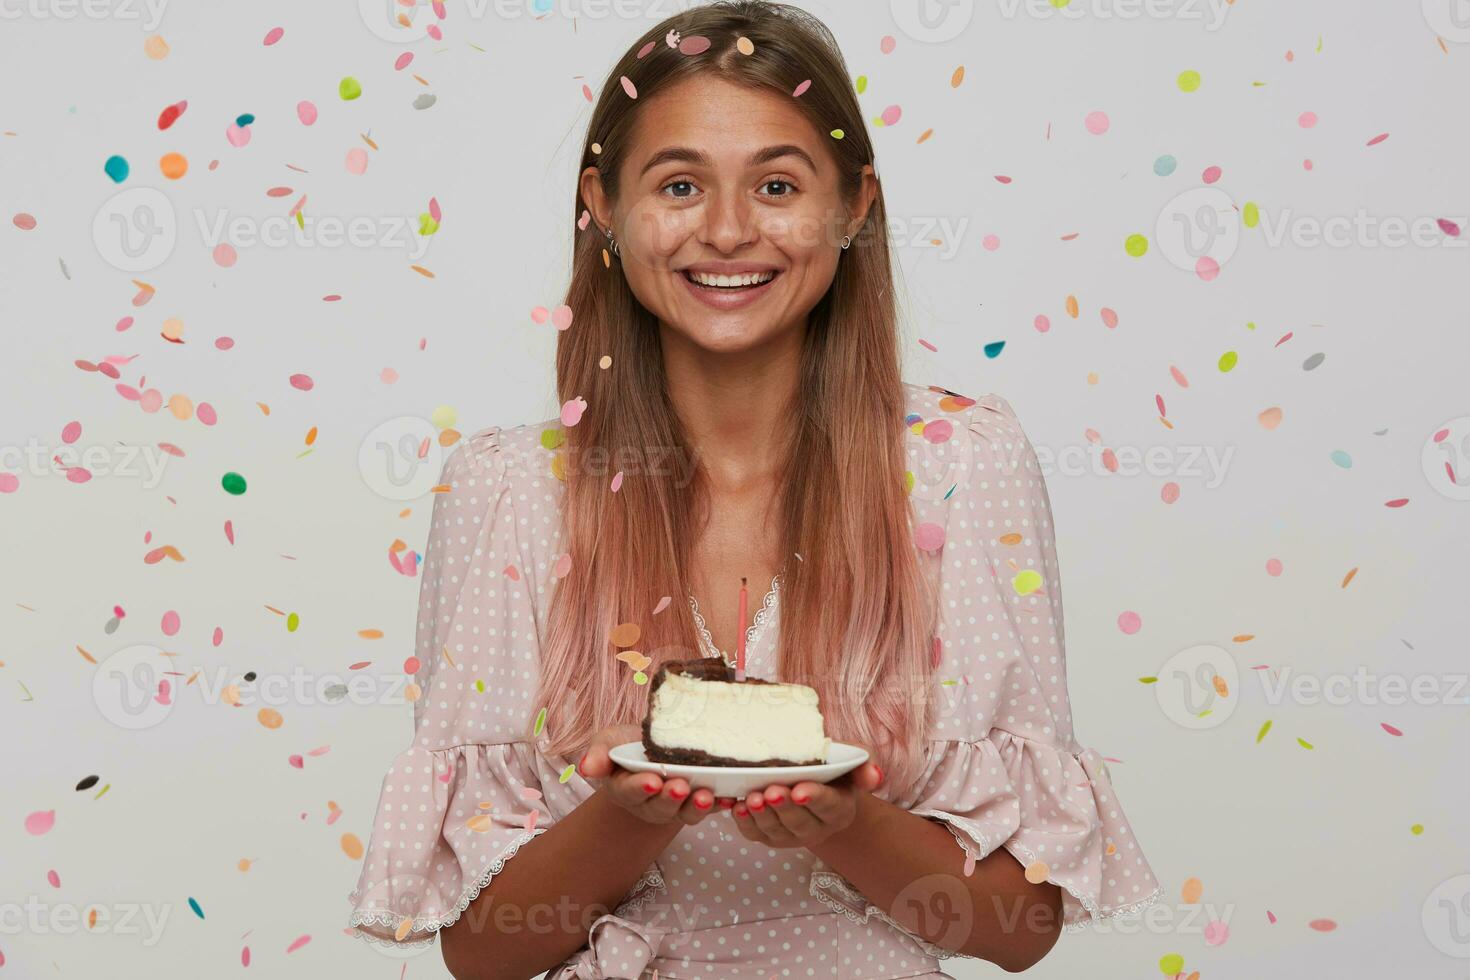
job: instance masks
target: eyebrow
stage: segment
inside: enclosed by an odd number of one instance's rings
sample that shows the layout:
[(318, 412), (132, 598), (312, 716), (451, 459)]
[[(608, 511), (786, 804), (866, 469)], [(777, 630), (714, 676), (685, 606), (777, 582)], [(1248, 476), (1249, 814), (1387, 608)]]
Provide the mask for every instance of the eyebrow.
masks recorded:
[[(650, 170), (665, 163), (682, 162), (707, 167), (711, 161), (707, 155), (699, 151), (685, 147), (666, 147), (653, 154), (640, 171), (640, 177)], [(791, 144), (783, 144), (764, 148), (751, 155), (748, 161), (748, 166), (757, 166), (788, 156), (800, 159), (814, 172), (818, 169), (811, 156), (799, 147)]]

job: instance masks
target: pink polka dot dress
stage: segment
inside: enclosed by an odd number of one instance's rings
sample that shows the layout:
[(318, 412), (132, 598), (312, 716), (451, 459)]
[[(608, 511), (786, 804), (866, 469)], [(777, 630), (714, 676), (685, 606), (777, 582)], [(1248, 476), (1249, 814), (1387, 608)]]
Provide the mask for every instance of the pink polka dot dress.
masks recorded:
[[(878, 796), (947, 827), (955, 837), (955, 872), (1001, 848), (1061, 887), (1067, 929), (1141, 910), (1162, 893), (1118, 802), (1102, 757), (1075, 741), (1067, 691), (1061, 594), (1049, 499), (1036, 456), (1007, 401), (993, 394), (974, 399), (909, 383), (907, 423), (916, 544), (938, 561), (941, 610), (935, 688), (939, 706), (922, 777), (906, 788), (884, 786)], [(430, 944), (437, 929), (452, 924), (522, 846), (555, 825), (595, 791), (564, 759), (547, 757), (525, 734), (537, 713), (538, 644), (561, 550), (560, 493), (541, 434), (561, 423), (487, 428), (465, 439), (446, 462), (426, 548), (416, 640), (422, 695), (414, 704), (415, 739), (390, 765), (349, 919), (357, 935), (376, 943)], [(804, 848), (770, 849), (745, 840), (724, 811), (680, 832), (612, 912), (593, 922), (585, 946), (547, 975), (552, 980), (661, 977), (760, 980), (771, 978), (944, 978), (938, 961), (957, 954), (910, 933)], [(779, 577), (760, 607), (746, 647), (752, 676), (775, 677), (780, 599)]]

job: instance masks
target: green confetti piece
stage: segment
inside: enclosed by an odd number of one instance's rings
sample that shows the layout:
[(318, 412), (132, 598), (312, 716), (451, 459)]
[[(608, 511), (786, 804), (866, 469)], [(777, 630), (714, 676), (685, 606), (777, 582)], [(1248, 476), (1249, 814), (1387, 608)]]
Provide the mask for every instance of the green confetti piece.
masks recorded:
[(1272, 725), (1272, 720), (1267, 720), (1260, 728), (1256, 737), (1256, 743), (1258, 744), (1262, 741), (1269, 731)]
[(1158, 679), (1156, 676), (1139, 677), (1139, 682), (1143, 684), (1152, 684), (1157, 683)]
[(1159, 968), (1162, 973), (1167, 976), (1172, 977), (1182, 972), (1184, 968), (1184, 960), (1181, 954), (1174, 953), (1164, 955), (1159, 961)]
[(569, 781), (576, 769), (575, 765), (568, 765), (561, 773), (559, 777), (559, 782), (564, 784)]
[(339, 86), (339, 95), (342, 100), (347, 101), (355, 100), (361, 96), (362, 92), (362, 87), (359, 81), (355, 77), (348, 76), (341, 79)]
[(1027, 569), (1018, 573), (1013, 580), (1013, 588), (1018, 595), (1028, 595), (1036, 591), (1043, 583), (1042, 576), (1036, 571), (1032, 569)]
[(300, 618), (297, 613), (293, 612), (288, 615), (286, 622), (286, 627), (289, 632), (294, 632), (299, 628), (300, 622)]
[(1254, 202), (1248, 202), (1244, 205), (1243, 212), (1243, 221), (1247, 228), (1254, 228), (1258, 225), (1260, 216), (1258, 205)]
[(110, 783), (104, 785), (102, 789), (94, 796), (94, 800), (99, 799), (105, 794), (107, 793), (110, 788)]
[(640, 686), (648, 684), (648, 675), (643, 671), (636, 671), (633, 677), (634, 683)]
[(1411, 826), (1411, 833), (1417, 836), (1422, 834), (1424, 830), (1423, 824), (1415, 824)]
[(1141, 257), (1148, 251), (1149, 245), (1148, 239), (1143, 234), (1133, 234), (1126, 239), (1125, 244), (1125, 250), (1128, 255), (1137, 258)]
[(1310, 750), (1314, 749), (1314, 745), (1310, 743), (1299, 737), (1298, 736), (1297, 741), (1303, 748)]
[(419, 234), (422, 236), (428, 236), (434, 234), (439, 228), (439, 223), (428, 213), (422, 213), (419, 217)]
[(474, 685), (477, 693), (484, 693), (485, 689), (485, 685), (482, 679), (476, 679)]
[(1180, 90), (1186, 93), (1191, 93), (1197, 91), (1201, 83), (1201, 77), (1199, 71), (1188, 70), (1181, 73), (1177, 79), (1177, 83)]
[(840, 128), (836, 128), (831, 131), (830, 135), (835, 139), (840, 140), (845, 137), (845, 131)]
[(245, 478), (241, 475), (235, 472), (228, 472), (222, 477), (221, 484), (226, 492), (236, 496), (241, 495), (246, 492), (247, 486)]
[(565, 435), (564, 430), (560, 427), (550, 427), (542, 431), (540, 438), (541, 445), (548, 450), (555, 450), (565, 442)]
[(1222, 373), (1226, 373), (1232, 370), (1238, 362), (1238, 354), (1234, 351), (1228, 351), (1219, 357), (1218, 368)]
[(855, 87), (857, 94), (861, 95), (866, 91), (868, 80), (867, 75), (860, 75), (856, 78)]
[(544, 706), (538, 713), (533, 730), (533, 735), (538, 736), (542, 733), (547, 715), (547, 710)]
[(956, 686), (958, 682), (957, 680), (942, 680), (940, 685), (948, 687)]
[(295, 218), (299, 228), (304, 229), (304, 213), (298, 210), (296, 213)]

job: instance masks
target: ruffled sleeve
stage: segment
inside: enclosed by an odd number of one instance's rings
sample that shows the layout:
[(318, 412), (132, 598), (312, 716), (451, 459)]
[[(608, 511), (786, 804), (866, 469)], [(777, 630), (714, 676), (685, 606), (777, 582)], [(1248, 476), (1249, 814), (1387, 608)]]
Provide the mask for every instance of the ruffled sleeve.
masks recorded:
[[(1106, 763), (1094, 749), (1081, 747), (1074, 736), (1067, 685), (1061, 590), (1049, 498), (1036, 454), (1008, 402), (993, 393), (973, 402), (944, 454), (925, 446), (924, 456), (945, 469), (945, 479), (928, 485), (953, 484), (950, 492), (915, 500), (917, 517), (944, 528), (940, 558), (940, 657), (935, 679), (939, 718), (922, 777), (890, 802), (947, 825), (962, 852), (965, 870), (1003, 846), (1033, 875), (1061, 886), (1064, 927), (1076, 930), (1108, 917), (1136, 912), (1162, 898), (1162, 891), (1117, 800)], [(867, 915), (885, 916), (829, 871), (815, 876), (812, 889)], [(893, 923), (933, 956), (952, 956)]]
[(421, 689), (415, 704), (413, 745), (394, 759), (385, 778), (349, 921), (360, 938), (402, 945), (431, 943), (433, 933), (457, 918), (519, 848), (554, 824), (553, 813), (566, 813), (577, 804), (555, 767), (531, 741), (538, 646), (532, 594), (536, 557), (519, 537), (515, 501), (497, 428), (489, 428), (461, 442), (446, 462), (434, 502), (420, 590), (415, 653), (421, 665), (412, 679)]

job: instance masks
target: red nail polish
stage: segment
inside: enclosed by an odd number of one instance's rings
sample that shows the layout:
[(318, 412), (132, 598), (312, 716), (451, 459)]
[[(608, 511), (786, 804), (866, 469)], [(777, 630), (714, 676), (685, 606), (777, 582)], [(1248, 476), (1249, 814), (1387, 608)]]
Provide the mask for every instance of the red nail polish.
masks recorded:
[(736, 818), (741, 819), (746, 818), (748, 815), (744, 807), (735, 807), (733, 811)]
[(883, 772), (881, 768), (875, 762), (873, 765), (875, 770), (878, 774), (878, 780), (880, 784), (883, 779)]
[(576, 768), (579, 774), (585, 775), (585, 771), (584, 767), (586, 759), (585, 753), (579, 760)]
[(759, 802), (755, 803), (749, 804), (748, 805), (750, 809), (758, 811), (764, 809), (764, 802)]
[(712, 804), (701, 799), (697, 799), (694, 801), (696, 807), (702, 810), (708, 810)]
[(728, 810), (733, 808), (735, 805), (733, 801), (727, 798), (722, 798), (719, 802), (721, 807)]
[(798, 804), (803, 804), (808, 803), (809, 797), (793, 793), (792, 798), (793, 801)]
[(670, 795), (677, 800), (682, 800), (689, 795), (686, 791), (675, 789), (670, 790)]
[(648, 794), (652, 795), (658, 792), (659, 788), (656, 784), (649, 782), (645, 782), (643, 785), (644, 791)]
[(768, 801), (770, 805), (774, 807), (783, 805), (785, 801), (785, 797), (777, 797), (775, 800)]

